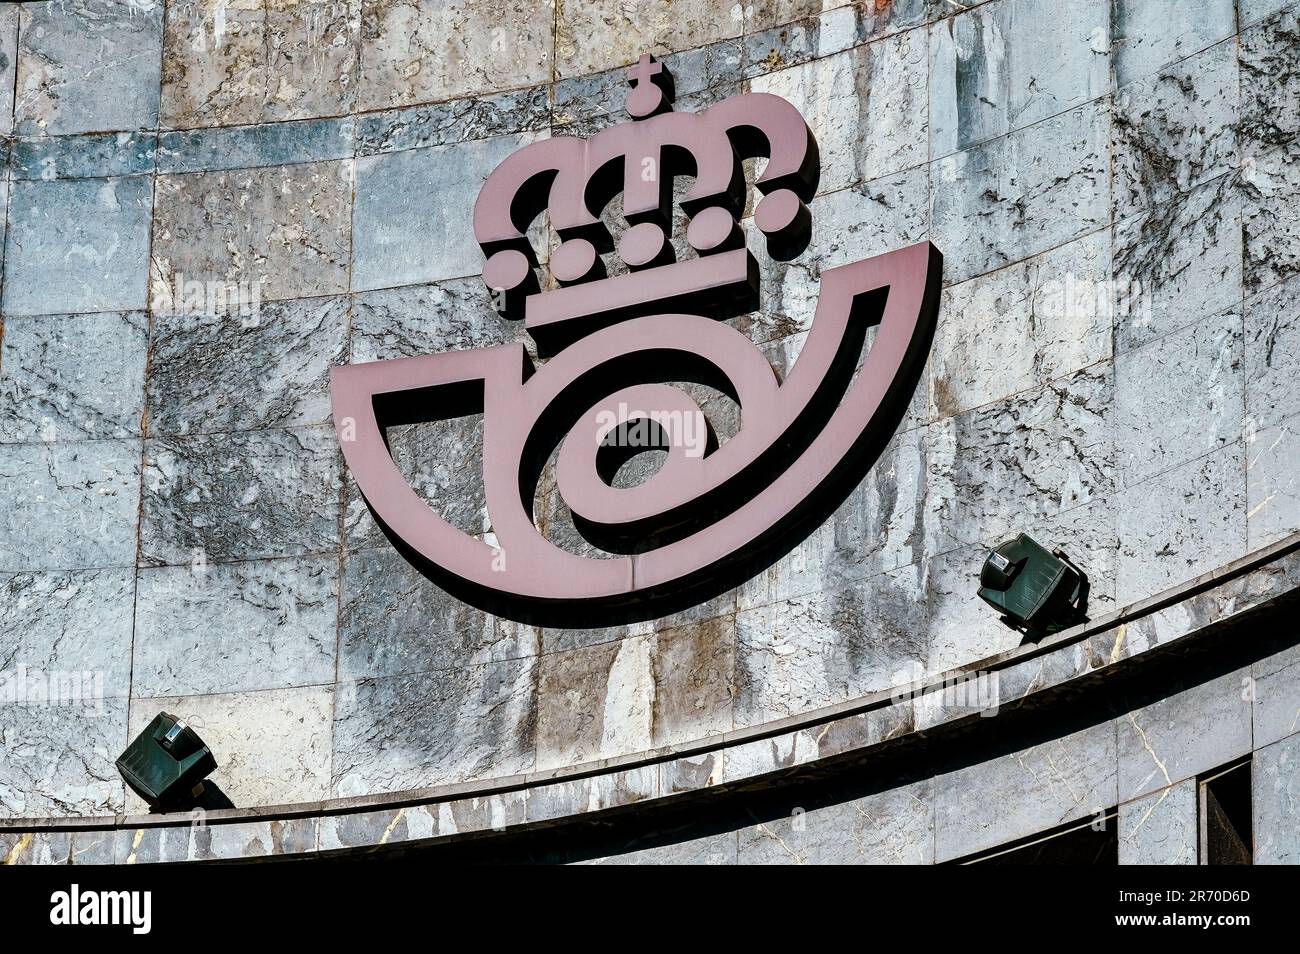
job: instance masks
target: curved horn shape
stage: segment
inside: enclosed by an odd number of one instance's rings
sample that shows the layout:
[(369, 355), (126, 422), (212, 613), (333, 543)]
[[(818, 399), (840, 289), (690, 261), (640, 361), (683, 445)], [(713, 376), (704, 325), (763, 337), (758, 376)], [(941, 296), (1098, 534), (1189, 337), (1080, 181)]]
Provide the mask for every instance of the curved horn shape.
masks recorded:
[[(898, 425), (928, 352), (938, 308), (942, 255), (926, 242), (824, 272), (813, 329), (789, 376), (779, 386), (728, 327), (694, 315), (662, 315), (640, 318), (590, 335), (535, 372), (519, 344), (336, 368), (330, 373), (334, 413), (345, 457), (366, 501), (391, 540), (431, 578), (458, 597), (497, 614), (544, 625), (598, 626), (661, 615), (737, 585), (791, 548), (831, 513), (866, 472)], [(642, 487), (577, 501), (576, 517), (614, 538), (641, 535), (624, 555), (593, 559), (564, 551), (543, 538), (533, 522), (531, 504), (538, 476), (549, 453), (560, 444), (565, 486), (581, 490), (598, 452), (597, 412), (620, 394), (688, 414), (690, 406), (656, 398), (658, 384), (696, 379), (720, 387), (741, 401), (744, 424), (734, 439), (701, 459), (680, 458)], [(385, 426), (481, 411), (485, 416), (484, 461), (487, 502), (497, 546), (458, 531), (431, 510), (406, 483), (383, 442)], [(861, 363), (861, 343), (873, 323), (880, 325)]]

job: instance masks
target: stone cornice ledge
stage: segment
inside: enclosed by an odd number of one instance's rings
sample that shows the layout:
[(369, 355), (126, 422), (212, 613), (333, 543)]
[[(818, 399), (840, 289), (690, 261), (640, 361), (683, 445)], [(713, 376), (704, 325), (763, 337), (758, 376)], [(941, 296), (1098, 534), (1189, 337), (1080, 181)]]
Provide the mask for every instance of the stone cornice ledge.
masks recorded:
[(1299, 533), (1162, 593), (1060, 633), (934, 677), (800, 715), (679, 745), (547, 771), (387, 794), (284, 805), (208, 811), (199, 825), (188, 815), (22, 818), (0, 819), (0, 856), (6, 863), (87, 861), (127, 863), (151, 861), (230, 860), (265, 855), (290, 855), (411, 842), (447, 841), (589, 817), (594, 813), (752, 783), (767, 775), (866, 752), (888, 741), (892, 746), (980, 719), (979, 707), (952, 704), (941, 690), (973, 674), (996, 674), (998, 706), (1013, 706), (1085, 676), (1115, 670), (1212, 624), (1225, 623), (1300, 586), (1300, 537)]

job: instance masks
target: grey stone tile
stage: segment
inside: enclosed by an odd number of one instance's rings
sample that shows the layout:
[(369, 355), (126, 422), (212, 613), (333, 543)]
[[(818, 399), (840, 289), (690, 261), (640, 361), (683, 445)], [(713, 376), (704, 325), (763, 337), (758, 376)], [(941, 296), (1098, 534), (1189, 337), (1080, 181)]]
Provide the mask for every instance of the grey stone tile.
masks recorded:
[(68, 2), (25, 4), (21, 7), (14, 124), (18, 135), (57, 134), (149, 128), (157, 125), (164, 2), (160, 0), (135, 0), (130, 4), (107, 0), (72, 0)]
[(1211, 317), (1185, 330), (1176, 332), (1115, 357), (1116, 445), (1120, 482), (1128, 486), (1239, 440), (1243, 429), (1244, 404), (1243, 327), (1239, 310)]
[(150, 132), (120, 132), (104, 134), (83, 134), (43, 138), (21, 138), (14, 141), (11, 156), (12, 177), (17, 180), (43, 180), (112, 177), (151, 174), (156, 166), (157, 135)]
[(1186, 689), (1117, 719), (1119, 800), (1127, 801), (1197, 775), (1249, 752), (1251, 748), (1251, 704), (1244, 689), (1248, 686), (1249, 670), (1241, 670)]
[(1119, 827), (1119, 863), (1125, 865), (1197, 865), (1198, 851), (1197, 805), (1198, 789), (1196, 779), (1189, 779), (1176, 785), (1162, 789), (1143, 798), (1120, 805), (1116, 823)]
[(9, 136), (13, 131), (14, 96), (18, 54), (18, 33), (21, 7), (16, 4), (10, 4), (0, 9), (0, 135)]
[(467, 668), (341, 684), (336, 704), (333, 759), (333, 795), (344, 796), (403, 790), (477, 778), (506, 776), (531, 770), (534, 763), (533, 741), (536, 719), (535, 660), (517, 660)]
[[(638, 57), (639, 53), (626, 63), (604, 71), (559, 78), (553, 85), (552, 130), (554, 135), (588, 136), (613, 124), (627, 121), (625, 103), (628, 90), (627, 67)], [(742, 72), (743, 49), (737, 40), (727, 40), (677, 52), (656, 51), (656, 55), (673, 74), (676, 98), (673, 106), (676, 112), (698, 112), (717, 101), (741, 92), (738, 80)]]
[(362, 17), (361, 64), (357, 93), (357, 108), (367, 110), (435, 101), (550, 81), (552, 74), (556, 12), (551, 6), (518, 0), (453, 0), (437, 4), (413, 4), (399, 0), (366, 0)]
[(210, 562), (267, 558), (333, 550), (338, 544), (339, 452), (332, 426), (153, 439), (145, 444), (141, 539), (141, 563), (181, 565), (200, 559)]
[(231, 6), (211, 0), (173, 0), (169, 5), (163, 55), (161, 125), (170, 128), (187, 128), (342, 115), (352, 111), (357, 98), (361, 0), (302, 0), (298, 2), (242, 3)]
[(916, 667), (924, 663), (928, 650), (926, 594), (920, 568), (906, 567), (834, 589), (785, 600), (737, 613), (737, 661), (735, 722), (739, 725), (752, 725), (832, 704), (912, 680)]
[(146, 307), (152, 182), (145, 176), (119, 178), (18, 182), (11, 184), (4, 268), (3, 306), (5, 313), (27, 315), (139, 309)]
[(516, 325), (501, 318), (492, 307), (490, 294), (479, 276), (430, 284), (386, 289), (357, 294), (354, 298), (351, 339), (352, 362), (363, 362), (496, 345), (516, 340), (519, 330)]
[[(1293, 6), (1286, 13), (1241, 33), (1238, 50), (1241, 103), (1241, 139), (1244, 156), (1252, 157), (1277, 150), (1290, 151), (1295, 149), (1300, 130), (1300, 54), (1297, 50), (1300, 39), (1300, 12)], [(1240, 14), (1244, 25), (1248, 15), (1243, 1)]]
[(1234, 0), (1114, 0), (1111, 7), (1111, 35), (1115, 81), (1118, 87), (1155, 72), (1165, 65), (1187, 57), (1235, 33), (1236, 15)]
[(702, 46), (739, 36), (746, 25), (742, 8), (703, 0), (687, 0), (683, 3), (655, 0), (630, 9), (613, 0), (593, 0), (582, 4), (560, 4), (555, 15), (555, 68), (557, 78), (583, 75), (610, 68), (631, 65), (644, 51), (659, 55), (670, 51)]
[(527, 804), (527, 818), (529, 822), (538, 822), (587, 814), (607, 809), (633, 805), (659, 796), (657, 768), (653, 765), (588, 776), (529, 789)]
[(1300, 527), (1300, 476), (1295, 463), (1300, 460), (1300, 418), (1292, 418), (1278, 425), (1247, 434), (1247, 551), (1253, 551), (1291, 535)]
[(1134, 82), (1116, 92), (1113, 127), (1114, 195), (1115, 217), (1120, 219), (1155, 210), (1179, 194), (1236, 168), (1239, 161), (1237, 127), (1239, 111), (1237, 48), (1234, 42), (1221, 42), (1156, 74)]
[(539, 86), (464, 99), (365, 114), (357, 118), (357, 156), (366, 156), (488, 138), (509, 134), (546, 130), (551, 124), (550, 86)]
[(472, 209), (483, 181), (500, 162), (523, 145), (538, 140), (536, 134), (522, 134), (361, 158), (357, 160), (353, 242), (352, 287), (360, 291), (473, 275), (480, 271), (484, 259), (472, 235)]
[(28, 705), (5, 706), (0, 726), (0, 817), (24, 817), (86, 815), (111, 815), (124, 810), (124, 787), (113, 762), (127, 744), (127, 699), (106, 699), (97, 711), (71, 706)]
[(1109, 495), (1117, 485), (1115, 472), (1113, 372), (1110, 362), (1099, 362), (1042, 386), (928, 426), (926, 541), (931, 554), (978, 541), (996, 541), (1020, 531), (1028, 520), (1040, 520)]
[(742, 864), (817, 864), (866, 865), (931, 864), (934, 860), (934, 814), (933, 781), (927, 780), (838, 804), (804, 810), (800, 807), (788, 816), (740, 829), (738, 862)]
[(248, 126), (223, 127), (164, 132), (158, 136), (158, 169), (164, 173), (181, 173), (265, 167), (351, 158), (356, 148), (358, 120), (351, 118), (328, 118), (267, 123)]
[(129, 693), (131, 674), (132, 613), (134, 573), (130, 568), (113, 569), (33, 572), (0, 575), (0, 630), (5, 648), (0, 651), (0, 671), (14, 677), (18, 666), (25, 666), (31, 676), (49, 679), (52, 673), (78, 680), (83, 696), (124, 697)]
[(7, 505), (0, 514), (0, 571), (89, 568), (132, 565), (135, 561), (140, 485), (140, 441), (134, 440), (0, 446), (0, 483), (6, 487)]
[(682, 744), (731, 730), (732, 708), (735, 695), (735, 619), (731, 615), (660, 629), (656, 634), (653, 660), (654, 710), (652, 725), (652, 742), (654, 746)]
[(339, 297), (266, 303), (253, 315), (189, 314), (155, 314), (148, 391), (148, 418), (150, 435), (163, 435), (319, 424), (329, 422), (328, 368), (343, 363), (347, 347), (349, 300)]
[(820, 190), (826, 193), (866, 180), (879, 178), (928, 161), (927, 102), (927, 54), (924, 33), (911, 30), (808, 63), (755, 78), (750, 84), (753, 91), (780, 95), (798, 108), (813, 131), (823, 157)]
[(1246, 413), (1250, 425), (1257, 430), (1275, 426), (1300, 413), (1300, 396), (1295, 385), (1300, 369), (1300, 307), (1295, 296), (1300, 289), (1300, 280), (1293, 279), (1247, 299), (1245, 306), (1245, 347)]
[(778, 20), (775, 25), (765, 26), (773, 20), (756, 14), (741, 41), (744, 62), (743, 76), (751, 78), (804, 63), (816, 58), (834, 55), (859, 44), (867, 38), (859, 34), (861, 27), (858, 10), (851, 6), (841, 6), (822, 12), (818, 3), (815, 9), (810, 9), (803, 18)]
[(1127, 350), (1226, 308), (1239, 307), (1242, 294), (1242, 198), (1233, 172), (1158, 203), (1151, 211), (1116, 223), (1113, 229), (1114, 280), (1117, 291), (1116, 324), (1117, 351)]
[(1116, 597), (1121, 606), (1155, 594), (1246, 554), (1245, 464), (1243, 443), (1237, 442), (1228, 447), (1192, 461), (1126, 489), (1117, 495), (1119, 528), (1118, 587)]
[(142, 312), (110, 313), (13, 318), (6, 322), (0, 357), (0, 442), (28, 442), (130, 437), (140, 435), (147, 345), (147, 318)]
[(268, 821), (254, 821), (229, 824), (204, 824), (200, 822), (176, 827), (116, 831), (115, 862), (119, 864), (150, 864), (230, 860), (253, 860), (273, 856), (308, 853), (316, 850), (318, 818), (310, 817)]
[(926, 624), (928, 645), (922, 666), (912, 668), (903, 682), (918, 679), (927, 674), (940, 674), (1014, 648), (1023, 642), (1023, 635), (1000, 622), (999, 615), (978, 598), (980, 570), (988, 554), (989, 546), (982, 544), (966, 546), (928, 557), (922, 567), (928, 613)]
[(1241, 176), (1241, 210), (1244, 238), (1244, 279), (1248, 294), (1300, 274), (1300, 194), (1300, 166), (1297, 162), (1300, 151), (1275, 150), (1246, 159)]
[(344, 562), (342, 599), (339, 615), (339, 677), (353, 679), (459, 668), (473, 664), (513, 659), (536, 654), (537, 648), (534, 630), (489, 615), (459, 600), (426, 579), (396, 551), (387, 546), (347, 554)]
[(931, 139), (933, 155), (939, 157), (1023, 127), (1108, 93), (1110, 81), (1108, 9), (1101, 3), (1061, 4), (1048, 0), (1005, 0), (968, 10), (934, 24), (929, 30)]
[[(925, 240), (928, 232), (928, 172), (922, 165), (817, 197), (810, 206), (813, 217), (812, 251), (821, 270), (851, 263)], [(815, 303), (807, 302), (810, 313)], [(809, 313), (805, 321), (812, 321)]]
[(586, 865), (623, 866), (634, 865), (737, 865), (737, 835), (733, 831), (697, 838), (692, 838), (679, 842), (630, 851), (581, 862)]
[(332, 555), (292, 559), (143, 569), (139, 573), (131, 692), (138, 697), (208, 694), (326, 684), (334, 682), (337, 614), (337, 558)]
[(1252, 767), (1252, 786), (1254, 853), (1253, 864), (1300, 864), (1300, 828), (1296, 822), (1300, 815), (1300, 736), (1293, 736), (1256, 751)]
[(239, 293), (246, 300), (254, 296), (264, 300), (334, 294), (347, 291), (353, 172), (351, 160), (263, 168), (161, 176), (157, 177), (151, 273), (153, 307), (171, 309), (178, 282), (211, 282)]
[[(329, 796), (331, 717), (334, 687), (307, 687), (208, 695), (174, 696), (132, 700), (129, 724), (132, 739), (162, 710), (182, 718), (197, 731), (214, 753), (219, 768), (209, 777), (237, 807), (268, 806), (320, 800)], [(148, 807), (133, 793), (127, 792), (127, 813), (145, 813)]]
[(940, 315), (932, 348), (931, 403), (934, 418), (950, 417), (1031, 389), (1045, 381), (1063, 377), (1111, 355), (1110, 237), (1102, 230), (1021, 263), (945, 288), (940, 307)]
[(1270, 17), (1274, 14), (1293, 4), (1295, 0), (1239, 0), (1238, 4), (1239, 18), (1239, 26), (1243, 29), (1264, 19)]
[(945, 255), (945, 280), (954, 283), (1047, 250), (1109, 223), (1109, 114), (1106, 102), (1094, 102), (983, 144), (936, 161), (931, 166), (932, 238)]
[(1073, 821), (1088, 819), (1116, 804), (1116, 747), (1114, 722), (1104, 722), (1057, 739), (939, 776), (935, 781), (935, 861), (958, 858)]
[(1300, 732), (1300, 649), (1293, 647), (1252, 665), (1252, 700), (1253, 744), (1258, 749)]

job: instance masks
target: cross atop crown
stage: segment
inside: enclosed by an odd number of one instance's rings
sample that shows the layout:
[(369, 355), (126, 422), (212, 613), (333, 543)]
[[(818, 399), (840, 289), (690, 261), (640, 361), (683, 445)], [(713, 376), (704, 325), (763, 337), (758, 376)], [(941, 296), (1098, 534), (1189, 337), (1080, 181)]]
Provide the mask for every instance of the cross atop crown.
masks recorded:
[[(670, 70), (648, 53), (629, 68), (626, 110), (634, 121), (613, 125), (589, 138), (555, 137), (526, 146), (505, 159), (486, 180), (474, 209), (474, 232), (487, 257), (483, 277), (501, 314), (522, 319), (544, 353), (552, 353), (599, 327), (631, 317), (669, 311), (742, 314), (758, 306), (758, 270), (739, 225), (748, 201), (743, 161), (757, 157), (768, 160), (753, 185), (763, 194), (754, 212), (754, 225), (767, 239), (767, 252), (774, 258), (792, 258), (806, 246), (812, 221), (806, 204), (815, 192), (820, 168), (817, 144), (798, 110), (779, 96), (754, 92), (725, 99), (698, 113), (671, 111), (675, 88)], [(544, 210), (561, 241), (546, 263), (558, 288), (542, 291), (536, 272), (543, 266), (525, 233)], [(690, 189), (675, 202), (690, 217), (681, 261), (670, 240), (677, 177), (694, 177)], [(617, 244), (601, 216), (621, 192), (624, 223)], [(628, 273), (609, 275), (605, 257), (616, 253)]]

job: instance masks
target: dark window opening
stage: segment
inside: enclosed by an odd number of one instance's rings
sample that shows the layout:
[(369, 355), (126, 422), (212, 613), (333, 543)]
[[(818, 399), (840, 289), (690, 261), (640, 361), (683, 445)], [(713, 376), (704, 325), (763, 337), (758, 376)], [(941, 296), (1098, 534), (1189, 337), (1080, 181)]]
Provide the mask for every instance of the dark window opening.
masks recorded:
[(1198, 779), (1200, 832), (1199, 861), (1206, 865), (1251, 865), (1253, 856), (1250, 757), (1246, 758), (1203, 775)]
[(1118, 835), (1115, 809), (1110, 809), (1103, 813), (1083, 821), (1075, 821), (1051, 830), (1035, 834), (986, 851), (955, 860), (954, 864), (1057, 865), (1096, 865), (1105, 866), (1118, 864)]

